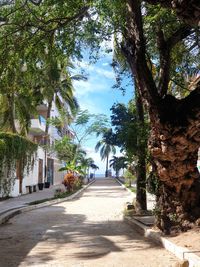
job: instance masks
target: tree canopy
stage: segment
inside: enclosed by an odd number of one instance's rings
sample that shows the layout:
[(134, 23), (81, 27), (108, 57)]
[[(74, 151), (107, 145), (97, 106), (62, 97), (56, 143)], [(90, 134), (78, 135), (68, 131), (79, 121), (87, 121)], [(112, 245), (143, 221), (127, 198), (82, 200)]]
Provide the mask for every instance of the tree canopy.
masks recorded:
[[(19, 119), (24, 123), (23, 129), (27, 128), (29, 117), (25, 116), (26, 106), (18, 103), (24, 98), (31, 96), (29, 104), (31, 108), (41, 100), (37, 93), (42, 83), (41, 69), (44, 63), (45, 55), (52, 51), (52, 58), (81, 59), (81, 48), (91, 47), (91, 51), (98, 50), (103, 41), (113, 38), (120, 49), (128, 65), (135, 82), (139, 95), (148, 110), (151, 128), (149, 147), (152, 157), (153, 169), (160, 181), (160, 189), (157, 199), (159, 210), (158, 226), (167, 232), (172, 228), (179, 227), (183, 230), (189, 228), (200, 216), (198, 209), (200, 201), (200, 190), (199, 173), (196, 167), (199, 145), (200, 93), (199, 70), (199, 4), (199, 0), (161, 0), (151, 1), (128, 0), (124, 1), (116, 0), (106, 0), (84, 1), (80, 0), (62, 1), (47, 0), (43, 1), (36, 0), (24, 1), (19, 0), (13, 1), (2, 1), (0, 12), (1, 23), (0, 28), (0, 60), (5, 63), (0, 66), (0, 73), (2, 86), (0, 90), (1, 100), (4, 104), (5, 114), (9, 114), (6, 122), (3, 115), (1, 120), (5, 125), (9, 122), (11, 130), (15, 132), (13, 107), (16, 107)], [(175, 222), (171, 219), (177, 211), (180, 220)], [(22, 69), (28, 69), (22, 80)], [(20, 96), (17, 101), (16, 96)]]

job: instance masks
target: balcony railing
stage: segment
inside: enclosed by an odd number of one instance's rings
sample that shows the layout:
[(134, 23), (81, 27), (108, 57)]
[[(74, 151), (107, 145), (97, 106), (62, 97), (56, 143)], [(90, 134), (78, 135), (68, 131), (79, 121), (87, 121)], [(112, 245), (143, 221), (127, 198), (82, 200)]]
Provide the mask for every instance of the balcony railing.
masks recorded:
[(45, 121), (44, 117), (40, 116), (38, 118), (32, 119), (31, 120), (31, 125), (29, 131), (30, 134), (38, 136), (36, 135), (44, 135), (45, 133), (46, 123), (46, 119)]
[(47, 117), (47, 113), (48, 109), (47, 104), (41, 104), (39, 105), (38, 105), (36, 109), (37, 109), (38, 114), (44, 117), (45, 119)]

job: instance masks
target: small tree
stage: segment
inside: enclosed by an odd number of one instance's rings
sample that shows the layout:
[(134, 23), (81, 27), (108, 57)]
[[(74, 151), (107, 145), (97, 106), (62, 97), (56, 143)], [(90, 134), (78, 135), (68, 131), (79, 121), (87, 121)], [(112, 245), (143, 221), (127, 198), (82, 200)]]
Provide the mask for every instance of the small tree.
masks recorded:
[(95, 148), (96, 152), (100, 150), (100, 155), (102, 160), (106, 160), (106, 166), (105, 177), (109, 177), (108, 176), (109, 158), (110, 154), (115, 154), (116, 152), (116, 148), (113, 142), (112, 131), (111, 127), (110, 129), (105, 129), (103, 130), (102, 139), (97, 143)]
[(123, 169), (127, 168), (128, 162), (128, 161), (127, 157), (122, 156), (118, 157), (114, 156), (113, 157), (110, 161), (110, 168), (111, 166), (116, 173), (116, 177), (119, 177), (119, 173), (121, 169)]
[(95, 176), (96, 169), (97, 171), (99, 168), (96, 164), (92, 163), (90, 166), (94, 171), (94, 178)]
[(144, 190), (146, 186), (146, 175), (147, 141), (149, 129), (147, 117), (144, 112), (142, 103), (140, 98), (136, 94), (136, 100), (130, 100), (128, 106), (119, 103), (113, 105), (111, 109), (112, 113), (111, 118), (112, 125), (114, 126), (114, 139), (116, 143), (126, 154), (130, 166), (135, 160), (137, 163), (137, 170), (136, 174), (137, 180), (137, 190), (136, 197), (137, 205), (138, 209), (145, 210), (147, 209), (146, 198), (146, 190)]
[(131, 187), (132, 186), (132, 182), (136, 180), (136, 176), (132, 173), (134, 172), (129, 169), (128, 169), (126, 170), (124, 175), (126, 183), (128, 186), (129, 187)]
[(108, 124), (108, 119), (106, 115), (102, 114), (90, 114), (88, 110), (79, 110), (79, 112), (77, 114), (73, 124), (70, 125), (70, 127), (74, 135), (74, 137), (76, 141), (79, 145), (81, 145), (88, 140), (91, 136), (103, 131), (107, 126)]

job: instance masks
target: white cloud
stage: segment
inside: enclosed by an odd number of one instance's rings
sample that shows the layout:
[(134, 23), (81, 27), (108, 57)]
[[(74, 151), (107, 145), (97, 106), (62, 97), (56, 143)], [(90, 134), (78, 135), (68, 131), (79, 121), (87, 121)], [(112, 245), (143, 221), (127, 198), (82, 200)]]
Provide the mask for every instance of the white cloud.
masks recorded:
[(105, 85), (106, 83), (99, 80), (102, 80), (95, 77), (94, 77), (85, 82), (83, 81), (74, 81), (73, 83), (75, 90), (75, 95), (78, 96), (82, 96), (90, 93), (96, 91), (94, 92), (98, 92), (107, 91), (109, 88), (106, 86)]
[(90, 74), (87, 81), (73, 81), (73, 83), (75, 90), (75, 95), (76, 97), (80, 97), (88, 95), (93, 92), (97, 93), (98, 92), (102, 92), (109, 91), (114, 83), (115, 74), (114, 73), (112, 70), (107, 70), (102, 68), (91, 66), (89, 66), (87, 70)]
[(113, 71), (109, 71), (102, 68), (97, 68), (95, 69), (96, 73), (99, 73), (97, 74), (101, 75), (109, 79), (114, 79), (115, 77), (115, 75)]
[(102, 113), (102, 111), (101, 106), (97, 105), (94, 102), (88, 95), (83, 96), (81, 97), (80, 106), (82, 110), (87, 110), (85, 109), (89, 110), (90, 113), (97, 114)]
[(102, 62), (102, 66), (109, 66), (109, 63), (108, 62), (104, 62), (103, 64)]

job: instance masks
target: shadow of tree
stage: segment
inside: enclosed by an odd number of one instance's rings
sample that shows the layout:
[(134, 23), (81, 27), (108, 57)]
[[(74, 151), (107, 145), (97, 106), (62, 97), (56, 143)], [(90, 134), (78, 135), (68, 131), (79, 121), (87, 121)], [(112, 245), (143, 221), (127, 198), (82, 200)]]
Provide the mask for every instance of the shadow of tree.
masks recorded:
[[(0, 254), (1, 262), (0, 266), (4, 267), (9, 266), (9, 267), (24, 266), (28, 266), (51, 262), (51, 261), (64, 256), (66, 261), (73, 258), (82, 260), (87, 259), (92, 259), (102, 257), (112, 252), (121, 252), (124, 245), (126, 249), (132, 247), (133, 240), (138, 245), (134, 247), (134, 250), (144, 249), (144, 246), (140, 245), (142, 238), (134, 232), (124, 223), (120, 221), (103, 221), (89, 222), (83, 214), (67, 214), (65, 208), (61, 206), (51, 206), (51, 207), (40, 209), (18, 216), (11, 221), (13, 222), (0, 228)], [(123, 246), (118, 246), (118, 243), (112, 239), (117, 236), (117, 237), (124, 236), (124, 242)], [(152, 243), (147, 242), (145, 249), (152, 247)]]
[[(157, 246), (145, 240), (141, 236), (131, 229), (131, 227), (118, 219), (106, 220), (104, 215), (102, 221), (99, 216), (93, 220), (88, 218), (80, 206), (77, 206), (76, 210), (80, 210), (80, 213), (73, 213), (66, 202), (25, 213), (15, 217), (6, 225), (0, 227), (0, 267), (35, 266), (54, 266), (54, 263), (65, 263), (58, 266), (72, 266), (66, 264), (72, 261), (88, 261), (101, 258), (113, 252), (120, 253), (126, 250), (137, 251), (150, 249)], [(108, 205), (112, 205), (113, 199), (119, 197), (123, 199), (122, 189), (116, 185), (116, 181), (111, 182), (109, 181), (107, 189), (106, 185), (107, 181), (103, 180), (91, 186), (87, 191), (80, 195), (75, 199), (71, 201), (71, 205), (78, 205), (86, 198), (88, 198), (87, 203), (94, 201), (94, 196), (105, 198), (109, 200)], [(95, 213), (97, 208), (94, 203), (92, 212)], [(81, 202), (80, 202), (76, 200), (82, 196)], [(75, 200), (77, 203), (73, 203)]]

